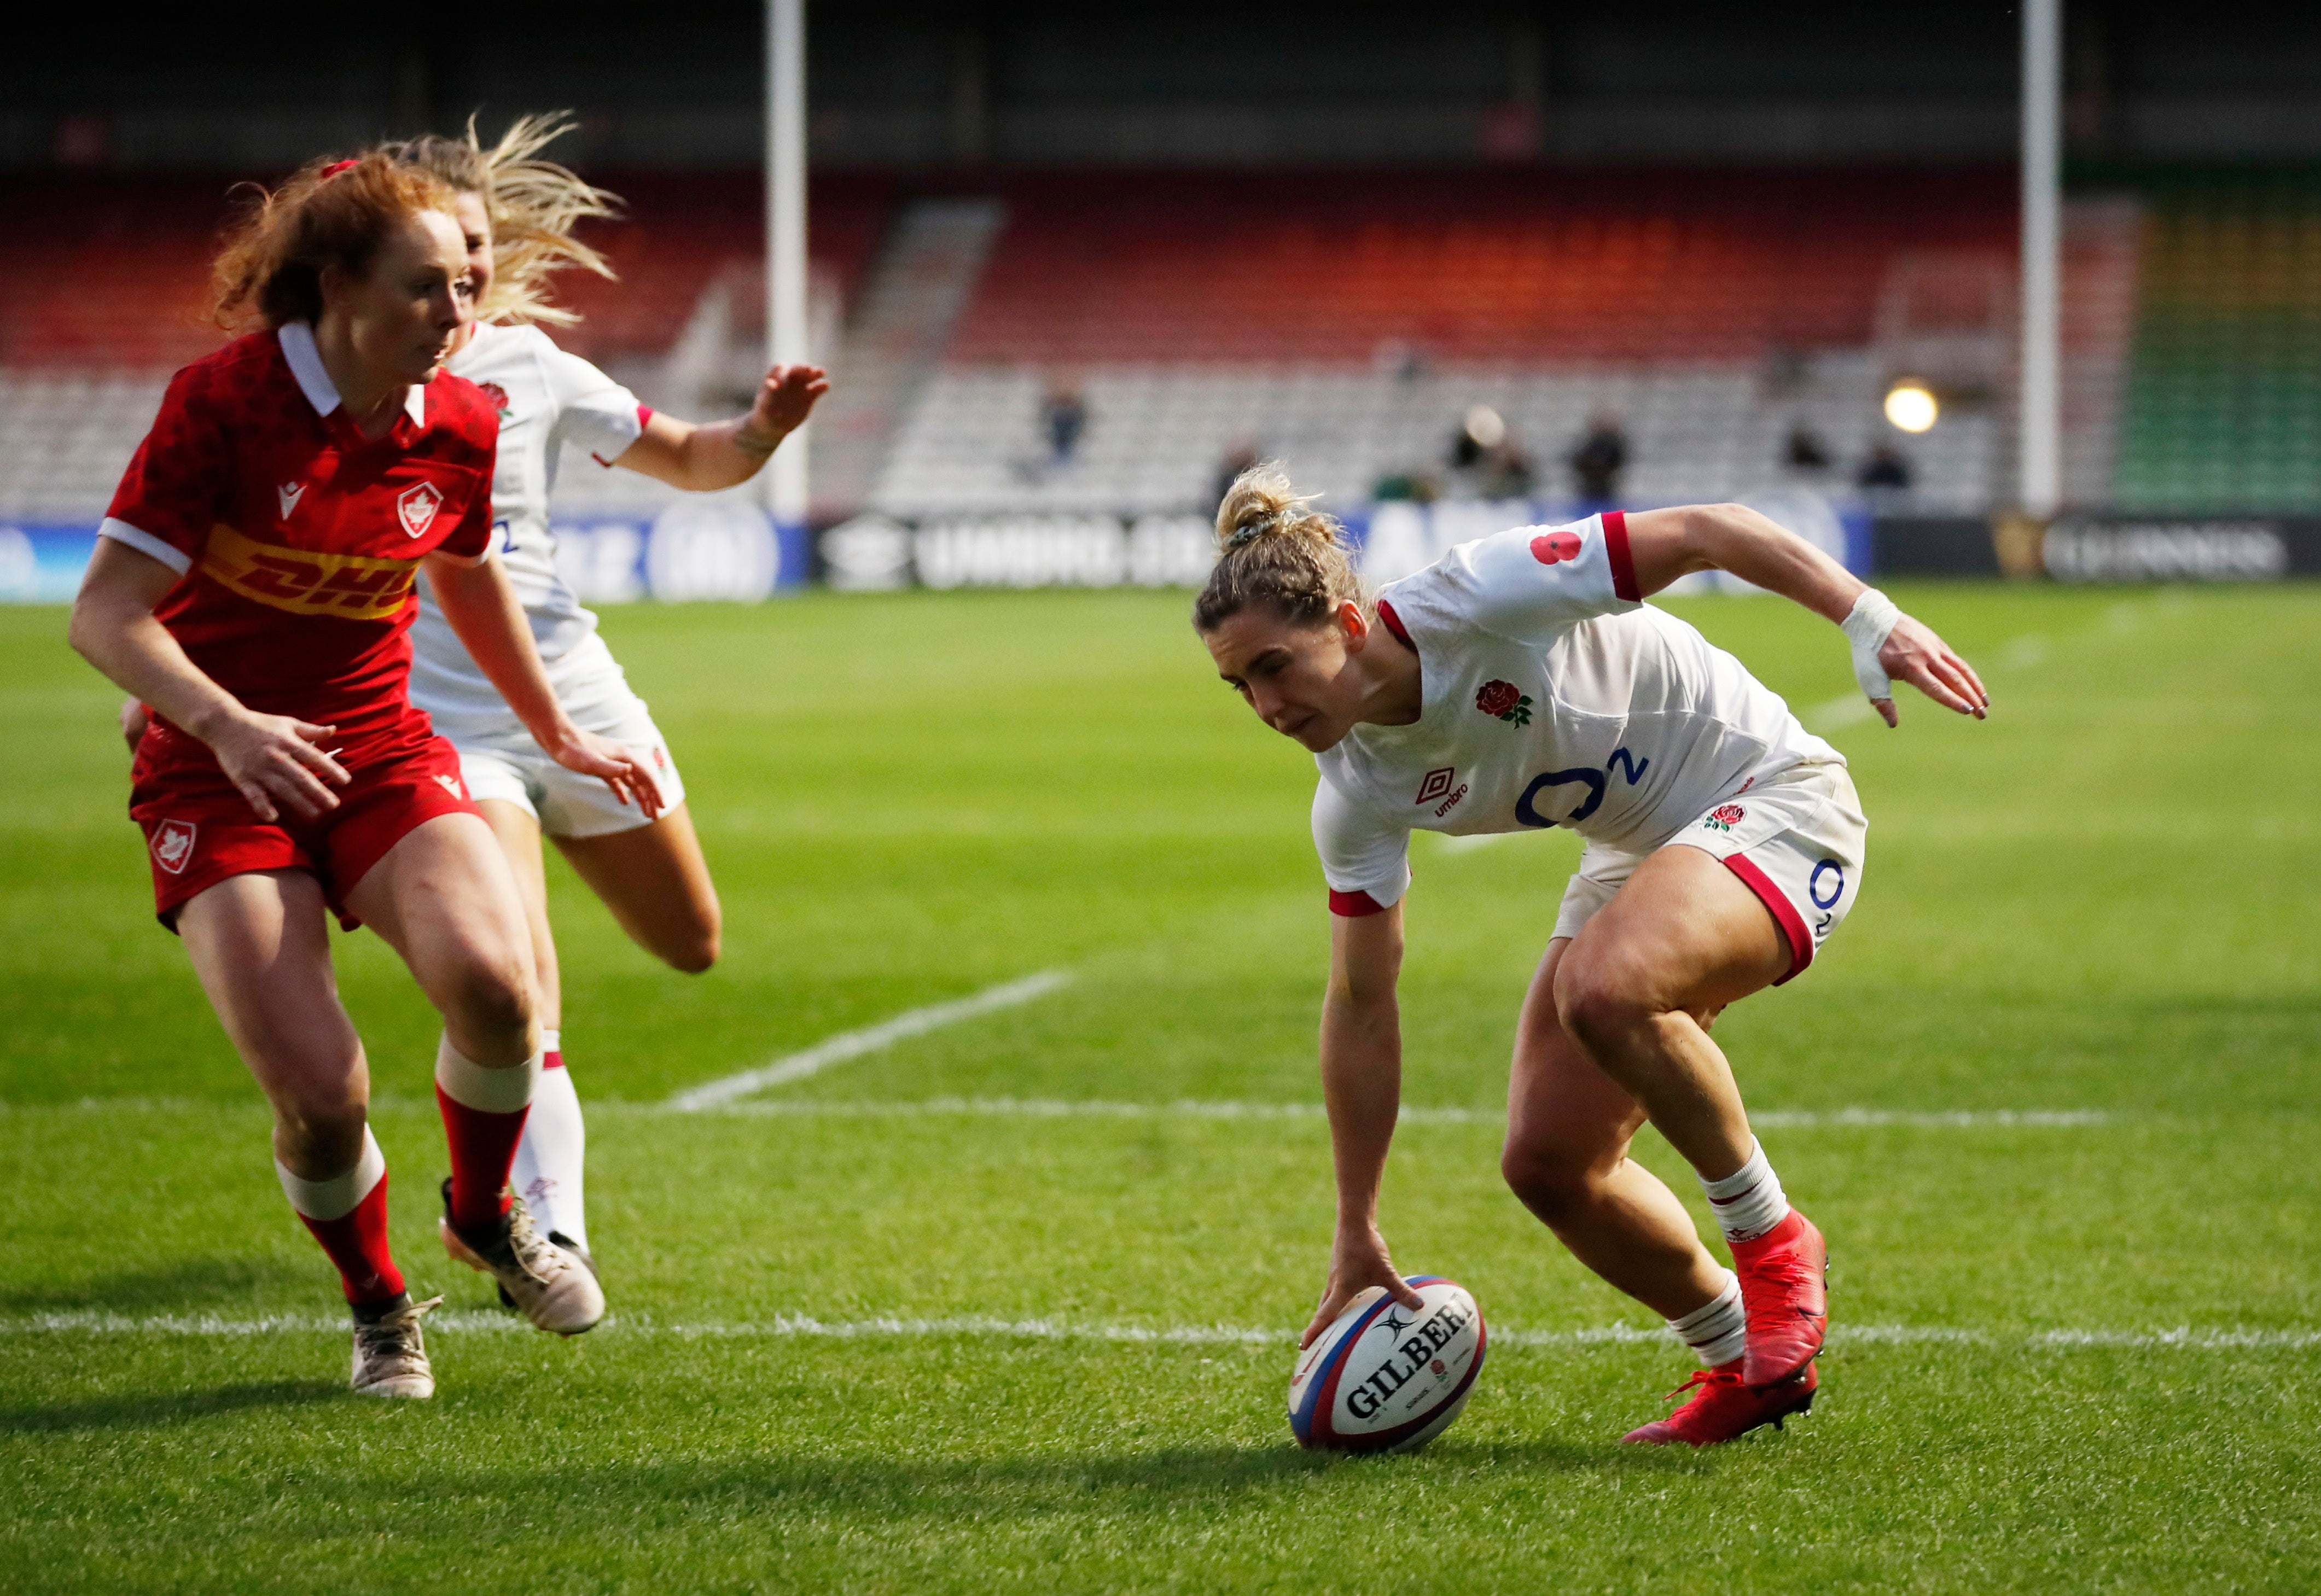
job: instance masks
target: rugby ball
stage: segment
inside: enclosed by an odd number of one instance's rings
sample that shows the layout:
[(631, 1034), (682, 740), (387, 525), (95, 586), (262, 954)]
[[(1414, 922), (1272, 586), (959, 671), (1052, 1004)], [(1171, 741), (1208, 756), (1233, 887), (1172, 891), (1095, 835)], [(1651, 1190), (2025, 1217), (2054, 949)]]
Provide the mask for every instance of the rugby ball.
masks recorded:
[(1443, 1277), (1415, 1275), (1405, 1278), (1423, 1300), (1419, 1310), (1405, 1309), (1380, 1286), (1367, 1289), (1297, 1357), (1288, 1392), (1288, 1416), (1296, 1438), (1307, 1448), (1352, 1452), (1414, 1451), (1430, 1442), (1454, 1420), (1470, 1397), (1485, 1356), (1486, 1327), (1477, 1303), (1464, 1288)]

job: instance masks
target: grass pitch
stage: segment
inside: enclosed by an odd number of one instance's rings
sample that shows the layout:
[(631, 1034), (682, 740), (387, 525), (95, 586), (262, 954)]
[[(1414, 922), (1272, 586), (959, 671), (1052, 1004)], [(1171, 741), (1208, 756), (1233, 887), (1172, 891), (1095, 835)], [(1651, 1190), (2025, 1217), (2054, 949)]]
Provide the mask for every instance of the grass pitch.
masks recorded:
[[(1279, 1411), (1294, 1332), (1321, 1282), (1331, 1204), (1311, 1047), (1327, 929), (1305, 825), (1313, 768), (1213, 682), (1175, 594), (919, 595), (614, 612), (607, 630), (680, 755), (729, 915), (725, 963), (701, 979), (654, 968), (563, 872), (552, 887), (569, 993), (566, 1050), (592, 1116), (592, 1222), (615, 1319), (570, 1344), (514, 1328), (433, 1246), (429, 1194), (445, 1160), (426, 1090), (433, 1023), (392, 957), (363, 935), (339, 940), (344, 990), (371, 1051), (402, 1259), (415, 1288), (447, 1291), (432, 1404), (351, 1399), (332, 1278), (271, 1179), (260, 1108), (150, 904), (107, 688), (65, 652), (59, 611), (0, 611), (0, 1589), (2315, 1589), (2321, 1571), (2321, 1241), (2316, 1241), (2321, 918), (2321, 592), (1913, 587), (1896, 594), (1979, 661), (1998, 703), (1984, 727), (1906, 701), (1904, 730), (1839, 724), (1873, 828), (1862, 902), (1807, 978), (1738, 1007), (1719, 1026), (1787, 1184), (1832, 1237), (1834, 1341), (1811, 1417), (1700, 1456), (1618, 1447), (1688, 1366), (1646, 1316), (1574, 1266), (1496, 1182), (1496, 1125), (1515, 1005), (1577, 848), (1560, 833), (1458, 850), (1418, 839), (1405, 1002), (1411, 1104), (1389, 1174), (1383, 1217), (1400, 1265), (1460, 1277), (1492, 1323), (1490, 1362), (1460, 1424), (1417, 1458), (1328, 1462), (1297, 1451)], [(1052, 997), (912, 1039), (714, 1115), (666, 1112), (668, 1096), (903, 1011), (1051, 967), (1077, 977)], [(1825, 626), (1779, 603), (1710, 599), (1678, 605), (1808, 713), (1852, 692), (1843, 648)]]

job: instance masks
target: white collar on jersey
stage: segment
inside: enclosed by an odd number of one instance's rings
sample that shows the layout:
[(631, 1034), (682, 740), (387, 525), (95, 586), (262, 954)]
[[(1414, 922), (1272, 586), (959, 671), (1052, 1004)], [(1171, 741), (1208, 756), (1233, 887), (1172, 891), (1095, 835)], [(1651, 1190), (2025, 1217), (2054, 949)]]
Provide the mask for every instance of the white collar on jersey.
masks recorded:
[[(302, 392), (319, 414), (327, 416), (341, 405), (341, 399), (322, 361), (312, 328), (301, 321), (286, 322), (278, 331), (278, 338), (290, 369)], [(414, 426), (425, 426), (425, 386), (414, 384), (407, 389), (405, 411)]]

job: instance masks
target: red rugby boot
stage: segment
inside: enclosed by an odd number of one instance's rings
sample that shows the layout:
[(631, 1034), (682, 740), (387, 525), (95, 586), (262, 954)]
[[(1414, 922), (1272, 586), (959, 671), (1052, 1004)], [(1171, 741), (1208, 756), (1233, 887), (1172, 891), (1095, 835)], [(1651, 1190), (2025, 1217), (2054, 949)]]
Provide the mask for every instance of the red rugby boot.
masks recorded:
[(1729, 1441), (1767, 1424), (1780, 1428), (1786, 1417), (1810, 1410), (1817, 1386), (1817, 1371), (1809, 1363), (1802, 1372), (1766, 1391), (1753, 1390), (1743, 1381), (1740, 1359), (1714, 1369), (1698, 1370), (1670, 1398), (1698, 1387), (1697, 1395), (1668, 1417), (1636, 1428), (1623, 1438), (1625, 1444), (1652, 1445), (1686, 1444), (1699, 1447)]
[(1819, 1230), (1794, 1209), (1777, 1227), (1759, 1238), (1730, 1244), (1743, 1293), (1748, 1335), (1740, 1374), (1745, 1385), (1763, 1391), (1798, 1375), (1822, 1347), (1826, 1329), (1826, 1245)]

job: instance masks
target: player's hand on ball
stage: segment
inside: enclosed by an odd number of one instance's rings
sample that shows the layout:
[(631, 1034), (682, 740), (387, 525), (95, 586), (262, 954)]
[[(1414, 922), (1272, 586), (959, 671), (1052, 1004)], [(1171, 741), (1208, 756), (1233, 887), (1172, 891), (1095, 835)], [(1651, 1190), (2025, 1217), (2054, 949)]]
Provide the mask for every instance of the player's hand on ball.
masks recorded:
[(1395, 1271), (1385, 1241), (1373, 1224), (1357, 1228), (1341, 1227), (1333, 1246), (1330, 1273), (1315, 1316), (1299, 1338), (1299, 1348), (1307, 1347), (1340, 1316), (1353, 1298), (1373, 1286), (1383, 1287), (1403, 1306), (1415, 1310), (1423, 1305), (1419, 1294)]
[(335, 727), (314, 725), (294, 718), (242, 711), (214, 728), (205, 728), (202, 736), (223, 771), (262, 822), (277, 822), (284, 807), (300, 818), (312, 819), (337, 807), (339, 801), (332, 787), (347, 785), (351, 775), (321, 746), (335, 734)]
[(597, 735), (575, 729), (551, 753), (558, 763), (566, 768), (605, 780), (623, 804), (633, 803), (648, 820), (657, 819), (663, 806), (659, 785), (632, 748)]
[[(1891, 678), (1910, 683), (1938, 704), (1980, 720), (1987, 717), (1989, 697), (1972, 668), (1926, 626), (1906, 614), (1898, 617), (1889, 636), (1878, 651), (1878, 662)], [(1891, 697), (1871, 701), (1889, 728), (1898, 725), (1898, 711)]]
[(778, 440), (806, 422), (819, 398), (829, 391), (827, 373), (818, 366), (775, 366), (764, 377), (749, 418), (751, 429)]

